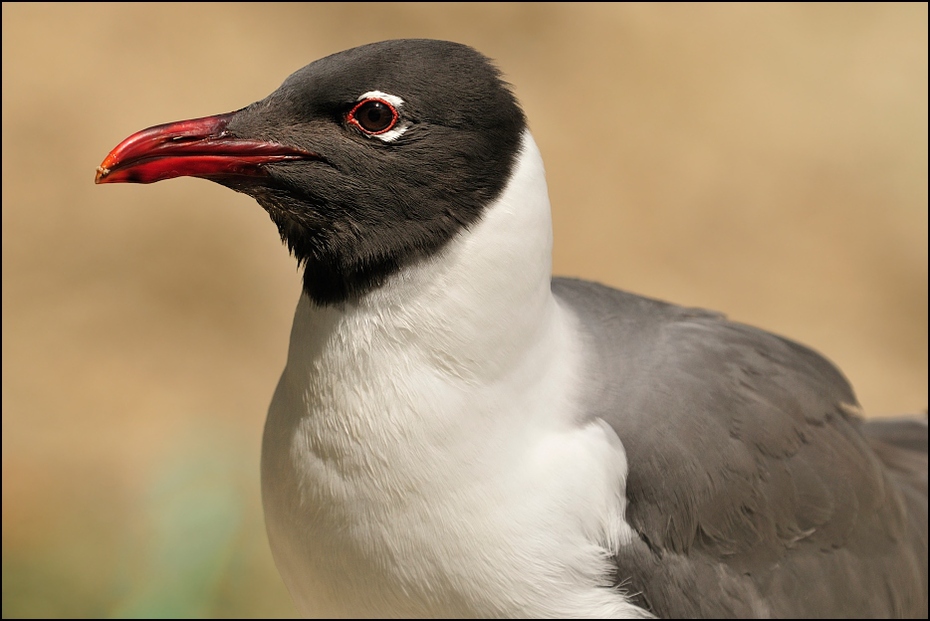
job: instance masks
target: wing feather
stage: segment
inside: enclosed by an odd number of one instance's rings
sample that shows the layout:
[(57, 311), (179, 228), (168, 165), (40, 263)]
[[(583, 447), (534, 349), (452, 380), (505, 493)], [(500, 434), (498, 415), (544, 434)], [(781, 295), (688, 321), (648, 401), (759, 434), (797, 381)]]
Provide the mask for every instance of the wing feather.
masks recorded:
[(927, 616), (927, 557), (926, 424), (922, 453), (871, 438), (859, 417), (855, 394), (842, 374), (821, 355), (796, 343), (706, 311), (682, 308), (578, 280), (554, 279), (555, 295), (578, 315), (592, 353), (588, 413), (609, 423), (625, 446), (629, 465), (627, 519), (640, 538), (617, 554), (617, 575), (648, 609), (660, 616)]

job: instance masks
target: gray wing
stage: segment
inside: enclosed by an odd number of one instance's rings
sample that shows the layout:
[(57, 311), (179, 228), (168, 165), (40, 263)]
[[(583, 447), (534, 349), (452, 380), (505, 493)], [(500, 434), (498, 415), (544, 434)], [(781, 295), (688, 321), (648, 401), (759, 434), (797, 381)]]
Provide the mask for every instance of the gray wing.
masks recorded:
[(617, 582), (636, 602), (660, 617), (833, 616), (927, 616), (927, 430), (922, 424), (922, 449), (913, 432), (860, 421), (853, 391), (838, 370), (820, 355), (796, 343), (703, 310), (682, 308), (579, 280), (553, 279), (553, 292), (580, 317), (596, 362), (591, 374), (589, 413), (610, 423), (624, 444), (629, 462), (627, 519), (640, 537), (617, 554)]

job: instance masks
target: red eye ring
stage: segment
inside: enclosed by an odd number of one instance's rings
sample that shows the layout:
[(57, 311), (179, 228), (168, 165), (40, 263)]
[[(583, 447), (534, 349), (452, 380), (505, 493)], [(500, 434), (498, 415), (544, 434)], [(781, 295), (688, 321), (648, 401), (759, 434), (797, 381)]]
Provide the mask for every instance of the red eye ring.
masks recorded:
[(346, 118), (348, 123), (352, 124), (367, 135), (378, 135), (386, 133), (396, 126), (399, 116), (397, 109), (389, 102), (380, 98), (367, 98), (357, 103), (349, 112)]

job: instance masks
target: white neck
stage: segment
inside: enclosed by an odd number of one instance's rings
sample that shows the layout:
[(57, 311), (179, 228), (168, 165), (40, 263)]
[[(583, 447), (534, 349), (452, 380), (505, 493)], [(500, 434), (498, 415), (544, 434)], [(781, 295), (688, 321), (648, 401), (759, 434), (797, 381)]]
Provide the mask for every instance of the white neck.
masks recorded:
[[(552, 297), (550, 208), (541, 157), (528, 132), (508, 187), (483, 217), (432, 258), (405, 269), (358, 303), (337, 308), (316, 306), (304, 295), (296, 311), (287, 365), (270, 410), (263, 445), (263, 494), (269, 533), (278, 566), (302, 612), (341, 614), (467, 615), (564, 614), (579, 610), (624, 612), (629, 604), (600, 585), (607, 571), (604, 551), (588, 538), (600, 532), (605, 546), (623, 538), (625, 458), (620, 443), (599, 424), (578, 426), (578, 394), (583, 362), (573, 317)], [(556, 588), (544, 577), (555, 571), (575, 578)], [(558, 533), (541, 541), (537, 530), (551, 519)], [(553, 565), (528, 572), (527, 560), (538, 556)]]
[(401, 271), (356, 304), (335, 308), (318, 308), (304, 296), (297, 311), (298, 323), (306, 325), (310, 333), (292, 336), (289, 364), (301, 364), (300, 358), (315, 360), (332, 331), (351, 330), (374, 335), (377, 331), (403, 333), (406, 347), (415, 346), (432, 355), (448, 356), (449, 372), (478, 379), (496, 374), (514, 363), (513, 357), (551, 319), (553, 301), (550, 289), (552, 243), (550, 209), (542, 161), (533, 138), (527, 133), (514, 175), (504, 194), (482, 217), (435, 256)]
[[(319, 442), (337, 442), (326, 450), (341, 458), (352, 458), (343, 427), (355, 423), (360, 426), (358, 440), (368, 446), (372, 443), (371, 429), (383, 424), (384, 442), (393, 442), (393, 434), (405, 426), (422, 434), (432, 430), (447, 451), (446, 438), (460, 438), (465, 445), (472, 442), (471, 434), (462, 434), (459, 425), (478, 425), (475, 398), (482, 386), (494, 386), (513, 373), (538, 375), (548, 371), (539, 361), (557, 358), (567, 346), (563, 318), (551, 293), (551, 231), (550, 208), (541, 157), (528, 132), (511, 180), (501, 198), (478, 221), (435, 256), (403, 270), (356, 304), (320, 308), (303, 295), (296, 311), (288, 359), (288, 372), (309, 379), (317, 399), (329, 398), (340, 428), (330, 436), (320, 433)], [(384, 420), (385, 399), (393, 406), (402, 402), (408, 406), (402, 413), (409, 420)], [(345, 405), (367, 391), (357, 410), (347, 412)], [(471, 412), (467, 418), (458, 418), (454, 403)], [(488, 417), (496, 417), (496, 409), (489, 406)], [(527, 383), (535, 383), (540, 377), (527, 377)], [(397, 400), (397, 393), (409, 393), (403, 399)], [(399, 373), (383, 373), (393, 366)]]

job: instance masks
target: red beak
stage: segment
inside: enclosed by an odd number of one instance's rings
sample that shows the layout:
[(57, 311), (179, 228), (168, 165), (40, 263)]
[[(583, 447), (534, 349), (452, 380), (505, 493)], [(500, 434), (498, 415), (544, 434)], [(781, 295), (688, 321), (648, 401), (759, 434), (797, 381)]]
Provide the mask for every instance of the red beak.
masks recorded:
[(270, 142), (237, 138), (229, 135), (226, 128), (235, 112), (154, 126), (131, 135), (114, 148), (97, 169), (95, 183), (148, 183), (183, 176), (218, 179), (236, 177), (252, 177), (263, 172), (262, 166), (270, 163), (321, 158), (318, 154)]

